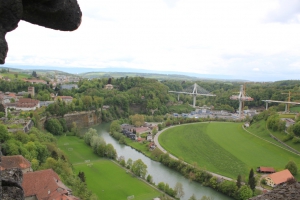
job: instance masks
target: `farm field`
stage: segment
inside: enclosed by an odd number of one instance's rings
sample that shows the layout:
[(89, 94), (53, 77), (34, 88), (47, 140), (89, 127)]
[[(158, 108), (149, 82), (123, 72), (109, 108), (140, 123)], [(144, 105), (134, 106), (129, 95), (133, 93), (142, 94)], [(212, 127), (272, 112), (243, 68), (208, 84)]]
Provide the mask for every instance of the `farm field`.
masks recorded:
[(160, 144), (170, 153), (178, 157), (182, 157), (186, 162), (190, 163), (197, 162), (198, 166), (212, 172), (236, 179), (238, 175), (248, 176), (250, 169), (260, 166), (269, 166), (273, 167), (277, 170), (282, 170), (288, 162), (291, 160), (295, 161), (298, 166), (300, 165), (300, 157), (284, 150), (258, 138), (248, 133), (242, 129), (242, 123), (225, 123), (217, 122), (215, 123), (202, 123), (179, 126), (166, 130), (159, 138)]
[[(102, 159), (97, 156), (93, 153), (91, 148), (85, 144), (83, 140), (78, 138), (74, 136), (61, 136), (57, 137), (58, 143), (59, 148), (65, 152), (73, 165), (76, 173), (80, 171), (84, 172), (86, 177), (86, 181), (89, 189), (93, 191), (101, 200), (120, 199), (125, 199), (129, 196), (134, 195), (134, 199), (143, 200), (150, 200), (161, 195), (159, 191), (133, 176), (125, 170), (115, 163), (110, 160), (106, 159)], [(88, 163), (84, 162), (87, 160), (91, 161)], [(71, 147), (73, 150), (69, 151)]]

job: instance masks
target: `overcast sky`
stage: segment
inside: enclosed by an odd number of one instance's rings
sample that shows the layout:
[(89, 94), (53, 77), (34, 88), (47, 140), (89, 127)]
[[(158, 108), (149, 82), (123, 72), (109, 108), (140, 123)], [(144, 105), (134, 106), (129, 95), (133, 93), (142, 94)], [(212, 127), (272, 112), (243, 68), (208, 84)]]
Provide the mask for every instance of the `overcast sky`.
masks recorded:
[(78, 0), (83, 13), (82, 23), (78, 30), (71, 32), (64, 32), (48, 29), (22, 21), (19, 23), (19, 27), (6, 35), (9, 46), (9, 50), (6, 63), (10, 65), (54, 66), (66, 68), (106, 68), (111, 67), (144, 69), (162, 71), (188, 72), (200, 74), (208, 74), (229, 76), (238, 79), (269, 81), (293, 79), (300, 79), (300, 1), (294, 0), (124, 0)]

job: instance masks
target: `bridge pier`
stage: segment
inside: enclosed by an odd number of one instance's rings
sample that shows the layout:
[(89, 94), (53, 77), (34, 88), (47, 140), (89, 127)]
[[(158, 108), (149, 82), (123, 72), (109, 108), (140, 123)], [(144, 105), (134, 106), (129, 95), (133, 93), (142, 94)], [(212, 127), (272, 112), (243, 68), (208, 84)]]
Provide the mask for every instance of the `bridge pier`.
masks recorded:
[(268, 102), (266, 102), (266, 110), (268, 110)]
[(288, 110), (288, 104), (286, 104), (285, 107), (285, 111), (287, 114)]
[(193, 95), (193, 108), (195, 108), (196, 100), (196, 95)]
[(180, 94), (178, 92), (178, 102), (179, 100)]

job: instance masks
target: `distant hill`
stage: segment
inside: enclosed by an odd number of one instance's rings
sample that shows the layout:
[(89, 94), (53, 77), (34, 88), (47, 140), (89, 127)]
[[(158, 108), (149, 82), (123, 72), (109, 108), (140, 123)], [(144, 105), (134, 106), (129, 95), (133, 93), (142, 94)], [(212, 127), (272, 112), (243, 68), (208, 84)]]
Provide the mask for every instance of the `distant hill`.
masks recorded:
[(112, 68), (97, 68), (99, 69), (91, 68), (73, 68), (37, 66), (20, 66), (6, 65), (0, 67), (5, 69), (9, 68), (11, 71), (20, 72), (26, 74), (30, 74), (34, 71), (43, 76), (47, 76), (47, 74), (51, 76), (55, 74), (64, 75), (74, 75), (89, 79), (96, 78), (113, 77), (117, 78), (122, 77), (132, 77), (136, 76), (140, 77), (151, 78), (161, 80), (188, 80), (192, 81), (199, 80), (214, 80), (218, 81), (243, 82), (247, 82), (246, 80), (242, 80), (234, 79), (231, 77), (227, 77), (223, 75), (214, 75), (200, 74), (180, 72), (158, 71), (140, 69)]

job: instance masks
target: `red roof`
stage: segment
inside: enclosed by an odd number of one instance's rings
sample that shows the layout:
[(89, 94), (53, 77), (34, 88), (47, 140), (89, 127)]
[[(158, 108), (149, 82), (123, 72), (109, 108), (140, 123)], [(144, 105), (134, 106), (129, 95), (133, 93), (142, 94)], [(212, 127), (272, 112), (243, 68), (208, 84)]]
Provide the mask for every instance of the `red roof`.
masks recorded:
[(37, 105), (39, 102), (38, 100), (27, 98), (21, 98), (17, 103), (17, 107), (26, 107), (24, 108), (28, 107), (32, 107), (30, 108), (37, 106)]
[(275, 172), (274, 168), (270, 167), (260, 167), (260, 171), (263, 172), (273, 172), (271, 173)]
[(50, 199), (53, 200), (58, 200), (65, 199), (67, 198), (62, 198), (67, 196), (69, 200), (74, 200), (79, 198), (73, 196), (68, 194), (72, 191), (62, 183), (58, 175), (51, 169), (47, 169), (47, 170), (36, 171), (34, 172), (30, 172), (23, 174), (23, 181), (22, 186), (24, 190), (25, 196), (25, 197), (36, 196), (37, 199), (46, 200)]
[(135, 128), (136, 132), (137, 133), (141, 133), (151, 130), (147, 127), (137, 127), (139, 128)]
[(288, 169), (285, 169), (285, 170), (278, 172), (268, 175), (268, 177), (270, 177), (276, 185), (286, 182), (289, 178), (294, 178), (293, 176)]
[(15, 155), (13, 156), (3, 156), (1, 157), (0, 170), (8, 169), (13, 168), (17, 168), (24, 169), (29, 168), (31, 167), (31, 163), (27, 160), (21, 155)]

